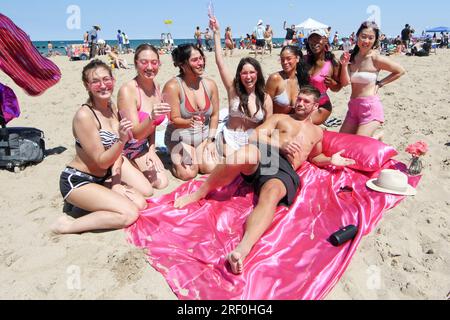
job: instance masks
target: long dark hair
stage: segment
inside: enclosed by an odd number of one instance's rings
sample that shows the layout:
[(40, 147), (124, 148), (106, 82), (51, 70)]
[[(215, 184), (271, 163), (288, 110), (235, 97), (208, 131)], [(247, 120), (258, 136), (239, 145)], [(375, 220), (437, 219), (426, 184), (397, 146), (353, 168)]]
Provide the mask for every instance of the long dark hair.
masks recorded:
[[(308, 57), (307, 64), (308, 62), (308, 67), (311, 68), (316, 65), (317, 59), (317, 58), (312, 51), (310, 46), (309, 41), (306, 41), (306, 45), (305, 45), (307, 52)], [(325, 61), (331, 61), (334, 67), (338, 66), (335, 56), (329, 49), (326, 49), (325, 54)], [(330, 46), (328, 42), (325, 46), (329, 48)]]
[(308, 68), (304, 60), (303, 54), (301, 50), (301, 49), (296, 46), (290, 45), (286, 45), (281, 51), (280, 56), (286, 51), (288, 51), (300, 58), (298, 63), (297, 65), (296, 74), (299, 86), (301, 87), (305, 86), (309, 84), (309, 79), (310, 77), (308, 72)]
[[(376, 23), (372, 21), (366, 21), (364, 22), (363, 22), (358, 30), (356, 35), (357, 39), (358, 39), (361, 33), (366, 29), (372, 29), (375, 33), (376, 39), (374, 45), (371, 49), (375, 49), (379, 47), (379, 43), (380, 35), (381, 34), (380, 29)], [(350, 62), (354, 62), (355, 58), (359, 52), (361, 50), (360, 49), (357, 43), (351, 55), (351, 57)]]
[(206, 67), (206, 58), (202, 49), (198, 48), (196, 45), (192, 44), (184, 44), (179, 46), (172, 51), (172, 57), (174, 64), (174, 66), (179, 68), (180, 70), (180, 75), (184, 77), (184, 71), (182, 67), (182, 65), (188, 63), (192, 53), (195, 50), (199, 52), (203, 58), (205, 62), (205, 69)]
[(257, 72), (257, 79), (255, 92), (257, 99), (256, 103), (257, 109), (255, 116), (261, 109), (265, 101), (265, 80), (260, 63), (256, 59), (249, 57), (242, 59), (239, 64), (237, 68), (236, 75), (234, 81), (234, 86), (236, 93), (240, 100), (240, 111), (248, 117), (253, 117), (254, 115), (251, 115), (248, 107), (249, 95), (246, 90), (241, 80), (241, 76), (240, 75), (245, 65), (249, 64), (253, 66)]

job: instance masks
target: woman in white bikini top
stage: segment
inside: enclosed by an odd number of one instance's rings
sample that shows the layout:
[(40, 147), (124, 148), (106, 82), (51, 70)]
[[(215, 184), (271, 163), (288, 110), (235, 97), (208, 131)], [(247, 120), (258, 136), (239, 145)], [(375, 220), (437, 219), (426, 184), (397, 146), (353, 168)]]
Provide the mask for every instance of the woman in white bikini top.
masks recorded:
[(272, 101), (269, 95), (265, 94), (264, 87), (265, 82), (261, 67), (258, 61), (252, 58), (243, 58), (240, 62), (234, 79), (225, 65), (222, 51), (220, 35), (220, 27), (218, 21), (214, 18), (210, 18), (210, 27), (214, 33), (216, 62), (223, 82), (227, 91), (229, 102), (229, 118), (222, 132), (217, 137), (217, 141), (216, 145), (220, 156), (224, 157), (238, 150), (242, 147), (248, 144), (248, 139), (251, 132), (263, 123), (266, 119), (272, 115)]
[(281, 63), (283, 70), (279, 72), (272, 74), (269, 78), (266, 85), (266, 91), (272, 99), (273, 103), (274, 113), (284, 114), (288, 114), (292, 112), (301, 86), (309, 84), (309, 76), (303, 61), (303, 54), (297, 47), (289, 45), (283, 48), (280, 55)]
[[(342, 70), (340, 80), (343, 87), (351, 85), (352, 89), (351, 99), (349, 103), (349, 111), (340, 132), (344, 133), (355, 134), (371, 137), (378, 139), (382, 137), (382, 133), (376, 133), (384, 121), (384, 109), (378, 94), (378, 90), (384, 86), (402, 77), (405, 73), (404, 68), (397, 63), (384, 56), (380, 55), (375, 49), (379, 46), (380, 30), (376, 24), (372, 22), (364, 22), (360, 27), (357, 33), (358, 42), (351, 54), (345, 51), (340, 60)], [(380, 71), (386, 71), (389, 73), (383, 80), (378, 80)]]

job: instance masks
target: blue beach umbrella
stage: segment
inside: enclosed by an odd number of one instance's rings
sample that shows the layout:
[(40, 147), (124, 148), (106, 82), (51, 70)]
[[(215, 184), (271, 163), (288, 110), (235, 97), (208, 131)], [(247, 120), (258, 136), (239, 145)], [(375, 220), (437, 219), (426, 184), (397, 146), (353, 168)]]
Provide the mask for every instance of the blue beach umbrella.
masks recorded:
[(446, 32), (450, 32), (450, 28), (448, 27), (442, 26), (440, 27), (433, 28), (431, 29), (427, 29), (426, 32), (429, 33), (435, 33)]

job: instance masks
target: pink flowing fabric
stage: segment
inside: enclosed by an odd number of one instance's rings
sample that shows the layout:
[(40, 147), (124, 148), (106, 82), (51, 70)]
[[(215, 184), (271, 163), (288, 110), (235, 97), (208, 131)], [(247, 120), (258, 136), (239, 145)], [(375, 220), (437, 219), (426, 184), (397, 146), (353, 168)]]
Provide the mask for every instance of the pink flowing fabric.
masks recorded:
[(58, 67), (51, 61), (42, 56), (34, 46), (26, 33), (15, 25), (9, 18), (0, 13), (0, 68), (13, 79), (15, 83), (26, 91), (29, 95), (34, 96), (40, 95), (49, 88), (56, 84), (61, 79), (61, 73)]
[[(390, 195), (372, 191), (365, 186), (367, 181), (378, 176), (379, 172), (366, 173), (347, 168), (343, 170), (321, 169), (307, 163), (298, 172), (302, 181), (302, 187), (294, 204), (290, 209), (280, 207), (270, 228), (256, 245), (244, 264), (244, 273), (238, 276), (231, 273), (225, 258), (237, 245), (243, 237), (245, 221), (254, 207), (255, 200), (252, 187), (247, 185), (239, 177), (233, 184), (213, 194), (207, 199), (182, 210), (174, 210), (173, 203), (177, 197), (194, 192), (201, 184), (200, 180), (184, 184), (171, 194), (149, 201), (149, 206), (135, 225), (128, 229), (129, 241), (139, 247), (148, 249), (148, 255), (151, 265), (163, 275), (180, 300), (296, 300), (303, 299), (312, 300), (325, 298), (345, 272), (362, 238), (373, 230), (382, 218), (384, 213), (399, 204), (405, 197)], [(352, 224), (359, 227), (359, 233), (354, 240), (338, 248), (334, 247), (328, 242), (328, 237), (341, 228)], [(382, 169), (396, 169), (405, 172), (406, 166), (390, 159)], [(410, 185), (417, 186), (421, 177), (410, 177)]]

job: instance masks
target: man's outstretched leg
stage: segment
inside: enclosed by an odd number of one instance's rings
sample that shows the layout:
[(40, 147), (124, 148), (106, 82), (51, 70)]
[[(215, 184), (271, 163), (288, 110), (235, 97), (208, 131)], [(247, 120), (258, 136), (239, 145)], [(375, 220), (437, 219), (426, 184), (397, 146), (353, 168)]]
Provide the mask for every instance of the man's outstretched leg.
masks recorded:
[(234, 156), (235, 161), (234, 164), (221, 164), (216, 167), (205, 182), (203, 184), (195, 193), (181, 197), (175, 201), (174, 206), (177, 209), (181, 209), (189, 205), (207, 197), (209, 193), (218, 189), (226, 186), (233, 182), (240, 174), (249, 175), (253, 174), (258, 169), (260, 156), (258, 148), (252, 145), (249, 145), (239, 150)]
[(235, 250), (229, 254), (227, 258), (232, 270), (233, 274), (241, 274), (243, 271), (243, 263), (244, 261), (251, 251), (253, 247), (265, 233), (271, 225), (278, 206), (281, 200), (286, 196), (287, 192), (286, 188), (282, 181), (278, 179), (273, 179), (264, 184), (260, 192), (258, 204), (248, 219), (246, 225), (246, 230), (243, 239)]

